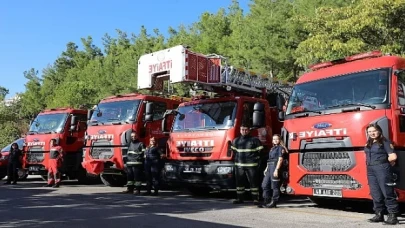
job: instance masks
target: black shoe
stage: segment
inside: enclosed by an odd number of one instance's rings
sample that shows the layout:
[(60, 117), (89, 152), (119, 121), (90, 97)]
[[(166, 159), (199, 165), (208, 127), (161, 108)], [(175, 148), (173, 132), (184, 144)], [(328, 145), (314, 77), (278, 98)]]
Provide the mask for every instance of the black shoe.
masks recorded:
[(18, 184), (16, 183), (18, 182), (14, 182), (10, 184), (15, 185)]
[(154, 191), (152, 194), (152, 196), (158, 196), (159, 195), (158, 191)]
[(233, 204), (243, 204), (244, 202), (244, 201), (240, 199), (237, 199), (233, 201)]
[(277, 202), (275, 201), (271, 201), (270, 203), (265, 205), (266, 208), (276, 208), (277, 206)]
[(54, 185), (50, 184), (47, 184), (42, 187), (52, 187)]
[(4, 185), (8, 185), (12, 183), (10, 182), (5, 182)]
[(142, 194), (144, 196), (150, 196), (152, 194), (151, 191), (148, 191)]
[(394, 225), (398, 224), (398, 222), (397, 215), (392, 213), (389, 213), (388, 216), (387, 220), (383, 223), (389, 225)]
[(374, 217), (370, 219), (367, 220), (372, 223), (384, 222), (384, 217), (382, 213), (381, 212), (377, 212), (379, 213), (376, 213)]
[(124, 194), (133, 194), (134, 191), (132, 191), (134, 190), (129, 188), (124, 191), (121, 192)]
[(53, 188), (59, 188), (61, 186), (58, 184), (56, 184), (51, 187)]
[(255, 205), (259, 205), (259, 201), (257, 200), (253, 200), (253, 204)]
[(263, 203), (258, 205), (257, 207), (260, 208), (266, 208), (265, 205), (266, 205), (271, 202), (270, 201), (269, 199), (264, 199), (264, 202)]

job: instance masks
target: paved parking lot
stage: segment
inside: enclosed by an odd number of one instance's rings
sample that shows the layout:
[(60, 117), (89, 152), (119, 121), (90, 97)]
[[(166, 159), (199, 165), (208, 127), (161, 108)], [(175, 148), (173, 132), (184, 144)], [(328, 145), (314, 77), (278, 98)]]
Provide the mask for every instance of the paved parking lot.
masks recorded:
[[(212, 194), (201, 197), (193, 197), (186, 191), (179, 190), (163, 191), (159, 197), (126, 195), (119, 193), (125, 188), (115, 188), (105, 187), (101, 185), (83, 186), (78, 185), (74, 182), (66, 182), (60, 189), (43, 188), (44, 182), (32, 176), (29, 180), (22, 182), (15, 186), (4, 185), (0, 186), (0, 227), (112, 227), (116, 228), (125, 227), (185, 227), (189, 228), (206, 227), (218, 227), (222, 228), (233, 227), (322, 227), (387, 227), (381, 224), (369, 224), (366, 220), (373, 215), (369, 204), (361, 205), (356, 203), (356, 208), (338, 205), (332, 205), (325, 208), (317, 207), (305, 198), (284, 198), (284, 202), (276, 209), (261, 209), (254, 206), (249, 202), (244, 205), (233, 205), (231, 196), (224, 194)], [(400, 217), (401, 224), (405, 227), (405, 217)]]

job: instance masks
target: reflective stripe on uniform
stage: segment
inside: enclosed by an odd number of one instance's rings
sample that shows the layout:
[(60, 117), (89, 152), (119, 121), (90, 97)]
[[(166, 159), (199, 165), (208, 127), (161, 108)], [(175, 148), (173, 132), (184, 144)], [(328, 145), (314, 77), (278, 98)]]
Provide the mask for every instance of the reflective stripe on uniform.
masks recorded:
[(147, 149), (143, 149), (141, 151), (143, 152)]
[(239, 149), (233, 146), (230, 147), (237, 152), (254, 152), (259, 151), (263, 149), (263, 146), (260, 146), (256, 148), (252, 149)]
[(135, 182), (133, 181), (127, 181), (127, 186), (131, 186), (134, 185)]
[(259, 191), (259, 188), (250, 188), (251, 191)]
[(140, 181), (136, 181), (134, 185), (137, 186), (141, 186), (142, 183)]
[(142, 162), (138, 162), (128, 161), (127, 164), (142, 164)]
[(142, 152), (128, 151), (128, 154), (142, 154), (144, 152)]
[(245, 187), (237, 187), (236, 190), (245, 190)]
[(245, 167), (251, 167), (256, 166), (259, 164), (257, 163), (235, 163), (236, 166)]

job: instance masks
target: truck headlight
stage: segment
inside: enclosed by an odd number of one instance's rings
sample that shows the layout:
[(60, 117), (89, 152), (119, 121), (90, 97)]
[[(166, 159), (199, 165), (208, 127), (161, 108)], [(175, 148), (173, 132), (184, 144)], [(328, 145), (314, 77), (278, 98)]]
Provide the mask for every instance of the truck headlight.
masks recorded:
[(217, 173), (220, 174), (228, 174), (232, 173), (232, 167), (218, 167), (217, 169)]

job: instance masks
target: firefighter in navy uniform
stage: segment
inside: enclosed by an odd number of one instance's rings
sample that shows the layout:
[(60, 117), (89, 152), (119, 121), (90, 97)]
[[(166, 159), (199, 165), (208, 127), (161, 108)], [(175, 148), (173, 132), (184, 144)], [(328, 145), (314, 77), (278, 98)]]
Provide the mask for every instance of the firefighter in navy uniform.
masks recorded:
[(23, 155), (21, 150), (19, 148), (17, 143), (12, 143), (9, 154), (7, 168), (7, 181), (3, 184), (13, 184), (13, 185), (17, 184), (18, 176), (18, 169), (22, 168), (21, 167), (21, 159)]
[[(279, 171), (283, 161), (283, 154), (286, 153), (285, 147), (283, 145), (280, 135), (276, 134), (273, 137), (273, 146), (269, 152), (269, 157), (267, 162), (267, 166), (264, 172), (265, 177), (264, 178), (262, 184), (264, 203), (257, 207), (264, 208), (275, 208), (280, 197), (280, 182)], [(272, 197), (270, 194), (272, 189)]]
[(259, 170), (258, 169), (260, 161), (260, 154), (263, 149), (263, 147), (259, 139), (251, 136), (249, 126), (245, 123), (241, 125), (240, 130), (241, 135), (233, 140), (231, 148), (234, 152), (235, 156), (235, 173), (236, 181), (237, 199), (232, 202), (235, 204), (239, 204), (244, 202), (245, 184), (245, 178), (247, 178), (249, 182), (250, 186), (251, 194), (253, 198), (254, 204), (258, 205), (259, 201), (258, 175)]
[[(145, 145), (138, 140), (136, 132), (131, 132), (131, 141), (128, 147), (127, 162), (126, 161), (127, 183), (127, 190), (123, 193), (132, 193), (135, 195), (140, 195), (141, 181), (143, 169), (143, 161), (145, 149)], [(136, 190), (134, 193), (134, 189)]]
[[(147, 191), (144, 195), (150, 195), (157, 196), (159, 191), (160, 183), (161, 161), (161, 160), (164, 156), (163, 151), (156, 144), (156, 140), (153, 136), (150, 139), (150, 145), (146, 148), (145, 153), (145, 170), (147, 185)], [(152, 185), (154, 190), (153, 194), (151, 193), (152, 187)]]
[(398, 223), (397, 215), (399, 211), (399, 206), (396, 197), (394, 186), (393, 174), (390, 166), (395, 165), (397, 157), (394, 152), (394, 148), (392, 143), (382, 135), (382, 130), (380, 126), (376, 124), (371, 124), (367, 127), (367, 131), (369, 138), (365, 147), (367, 170), (367, 175), (370, 192), (373, 201), (375, 216), (367, 221), (375, 223), (378, 222), (384, 222), (384, 215), (385, 211), (388, 211), (388, 217), (385, 223), (387, 224), (394, 225)]

